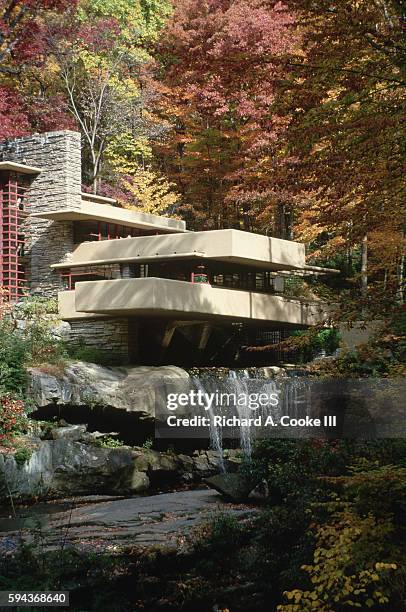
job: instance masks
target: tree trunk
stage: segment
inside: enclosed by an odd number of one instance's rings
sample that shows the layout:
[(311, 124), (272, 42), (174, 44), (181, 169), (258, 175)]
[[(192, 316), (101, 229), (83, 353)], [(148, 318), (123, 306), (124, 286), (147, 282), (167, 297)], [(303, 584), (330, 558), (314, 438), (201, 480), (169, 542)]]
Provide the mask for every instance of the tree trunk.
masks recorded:
[(398, 265), (397, 278), (397, 302), (401, 305), (405, 304), (404, 303), (404, 262), (405, 258), (404, 254), (402, 254)]
[(276, 237), (288, 240), (292, 239), (292, 213), (290, 205), (288, 207), (283, 203), (279, 203), (277, 206), (275, 216), (275, 227), (274, 229)]
[(361, 250), (361, 288), (362, 296), (364, 300), (364, 305), (363, 310), (365, 310), (367, 294), (368, 286), (368, 239), (366, 234), (362, 239)]
[(92, 191), (96, 196), (98, 189), (98, 185), (97, 174), (98, 176), (97, 167), (97, 162), (95, 154), (93, 150), (91, 151), (92, 165), (92, 177), (91, 181), (92, 187)]

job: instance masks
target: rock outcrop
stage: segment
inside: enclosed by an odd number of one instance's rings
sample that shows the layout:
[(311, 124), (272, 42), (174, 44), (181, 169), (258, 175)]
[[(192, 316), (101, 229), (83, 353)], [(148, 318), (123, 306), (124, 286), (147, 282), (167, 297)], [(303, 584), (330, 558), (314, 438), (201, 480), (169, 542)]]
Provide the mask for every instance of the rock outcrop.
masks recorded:
[[(141, 447), (133, 447), (125, 446), (110, 448), (100, 445), (100, 439), (93, 433), (87, 433), (85, 425), (78, 425), (48, 429), (44, 435), (47, 439), (32, 436), (20, 439), (20, 448), (25, 448), (25, 456), (19, 456), (18, 450), (13, 453), (0, 453), (0, 503), (7, 501), (10, 496), (21, 501), (37, 498), (57, 498), (75, 495), (99, 494), (124, 495), (139, 493), (178, 483), (188, 483), (200, 480), (219, 471), (220, 456), (214, 451), (196, 451), (193, 456), (158, 451)], [(230, 470), (238, 465), (238, 451), (227, 451), (225, 461)]]
[(16, 461), (13, 455), (0, 455), (0, 496), (4, 498), (11, 494), (18, 499), (27, 499), (37, 497), (59, 497), (69, 495), (106, 492), (112, 493), (123, 492), (129, 493), (142, 491), (150, 486), (147, 476), (142, 481), (135, 472), (130, 451), (126, 449), (117, 449), (99, 448), (77, 441), (61, 438), (60, 439), (39, 441), (32, 450), (30, 458), (23, 463)]
[(143, 417), (154, 418), (156, 401), (165, 401), (165, 380), (188, 379), (188, 374), (183, 369), (173, 366), (152, 367), (148, 366), (118, 367), (104, 367), (99, 365), (78, 361), (70, 364), (60, 373), (33, 368), (29, 369), (29, 377), (28, 396), (38, 408), (55, 405), (63, 405), (95, 407), (109, 407), (126, 412), (131, 412)]

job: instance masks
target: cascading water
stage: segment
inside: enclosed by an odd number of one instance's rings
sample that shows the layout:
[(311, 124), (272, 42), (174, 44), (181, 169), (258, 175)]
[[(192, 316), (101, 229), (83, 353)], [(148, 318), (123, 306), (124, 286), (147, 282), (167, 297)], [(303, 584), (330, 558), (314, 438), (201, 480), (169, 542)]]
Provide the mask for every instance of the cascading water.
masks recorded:
[[(219, 466), (221, 471), (225, 473), (225, 466), (223, 453), (222, 434), (221, 428), (214, 425), (213, 419), (214, 415), (214, 412), (212, 407), (209, 408), (210, 420), (211, 423), (210, 428), (210, 441), (212, 449), (213, 449), (219, 452)], [(208, 380), (204, 386), (203, 380), (197, 377), (192, 377), (192, 383), (196, 390), (206, 394), (209, 390)]]
[[(247, 382), (250, 378), (248, 370), (243, 370), (241, 373), (234, 370), (230, 370), (228, 379), (232, 388), (232, 392), (234, 392), (238, 395), (248, 393)], [(241, 450), (245, 456), (250, 457), (252, 453), (252, 442), (251, 429), (249, 425), (241, 425), (239, 434)], [(237, 404), (236, 409), (240, 418), (246, 420), (250, 418), (250, 408), (246, 405), (240, 406)]]
[[(264, 370), (251, 368), (247, 370), (230, 370), (222, 376), (217, 376), (216, 372), (204, 373), (191, 377), (192, 384), (195, 389), (205, 394), (213, 394), (220, 391), (225, 394), (234, 395), (238, 397), (247, 397), (252, 393), (277, 394), (282, 400), (275, 406), (259, 407), (255, 412), (255, 416), (260, 415), (263, 419), (270, 415), (277, 421), (284, 415), (288, 414), (296, 419), (303, 412), (303, 408), (309, 405), (307, 378), (296, 374), (280, 379), (268, 378), (264, 376)], [(252, 452), (253, 441), (255, 437), (255, 430), (249, 423), (249, 419), (253, 417), (253, 410), (247, 403), (241, 404), (237, 403), (231, 407), (238, 416), (242, 423), (235, 433), (235, 437), (239, 439), (239, 443), (242, 453), (249, 458)], [(210, 417), (210, 437), (211, 447), (218, 452), (221, 458), (221, 470), (225, 471), (223, 455), (223, 440), (222, 427), (214, 424), (213, 419), (215, 411), (211, 405), (208, 410)]]

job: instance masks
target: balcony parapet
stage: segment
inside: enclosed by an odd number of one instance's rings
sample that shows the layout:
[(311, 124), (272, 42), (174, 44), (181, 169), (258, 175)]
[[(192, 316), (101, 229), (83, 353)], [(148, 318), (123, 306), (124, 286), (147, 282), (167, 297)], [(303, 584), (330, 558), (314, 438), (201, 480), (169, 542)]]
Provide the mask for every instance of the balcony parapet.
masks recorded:
[[(145, 278), (82, 282), (76, 284), (75, 292), (61, 292), (60, 297), (60, 317), (67, 320), (72, 318), (85, 317), (92, 315), (116, 316), (159, 317), (180, 319), (238, 321), (264, 322), (297, 327), (317, 325), (324, 317), (323, 306), (320, 302), (303, 301), (282, 296), (213, 287), (207, 284), (196, 284), (180, 281), (151, 277)], [(70, 293), (69, 304), (65, 295)], [(74, 293), (74, 310), (72, 303)]]
[[(146, 236), (97, 242), (85, 242), (76, 247), (70, 267), (76, 267), (120, 263), (141, 263), (156, 260), (190, 259), (198, 257), (208, 260), (253, 267), (259, 270), (279, 271), (302, 270), (310, 269), (305, 262), (305, 246), (299, 243), (231, 229), (181, 233), (169, 235)], [(52, 268), (64, 268), (63, 264), (55, 263)]]

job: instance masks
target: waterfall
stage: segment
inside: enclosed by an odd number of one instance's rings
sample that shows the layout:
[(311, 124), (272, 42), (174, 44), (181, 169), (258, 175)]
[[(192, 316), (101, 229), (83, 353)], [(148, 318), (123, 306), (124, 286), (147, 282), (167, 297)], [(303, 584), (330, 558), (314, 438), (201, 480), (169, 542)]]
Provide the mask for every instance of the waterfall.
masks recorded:
[[(289, 415), (295, 418), (303, 414), (303, 410), (309, 407), (308, 380), (304, 377), (297, 374), (279, 379), (264, 377), (264, 369), (255, 369), (251, 368), (244, 370), (230, 370), (219, 376), (215, 371), (191, 376), (191, 381), (194, 388), (208, 394), (219, 392), (238, 396), (248, 396), (253, 393), (277, 394), (281, 399), (277, 406), (263, 406), (254, 411), (246, 404), (242, 405), (236, 404), (229, 406), (241, 420), (246, 420), (255, 416), (261, 416), (264, 421), (269, 415), (278, 422), (282, 415)], [(223, 436), (222, 427), (214, 424), (212, 419), (217, 412), (211, 406), (208, 410), (210, 418), (210, 446), (219, 453), (221, 470), (225, 472), (225, 467), (223, 455)], [(248, 458), (251, 456), (255, 433), (254, 428), (249, 425), (241, 424), (237, 431), (233, 432), (233, 437), (239, 440), (239, 445), (244, 456)], [(298, 431), (294, 434), (300, 436), (302, 432)]]
[[(241, 373), (234, 370), (230, 370), (228, 378), (233, 392), (237, 394), (244, 393), (248, 393), (247, 382), (250, 378), (248, 370), (243, 370)], [(240, 446), (243, 453), (246, 457), (251, 457), (252, 451), (252, 441), (251, 428), (246, 425), (241, 425), (239, 429)], [(243, 419), (249, 419), (252, 415), (249, 406), (238, 406), (237, 404), (236, 408), (238, 415)]]
[[(226, 472), (223, 453), (222, 435), (222, 431), (220, 427), (214, 425), (213, 420), (214, 412), (212, 406), (209, 410), (211, 423), (210, 428), (210, 444), (212, 449), (219, 452), (219, 466), (221, 471)], [(196, 390), (205, 393), (209, 391), (209, 386), (206, 381), (206, 385), (203, 384), (203, 380), (197, 377), (192, 377), (192, 383)]]

